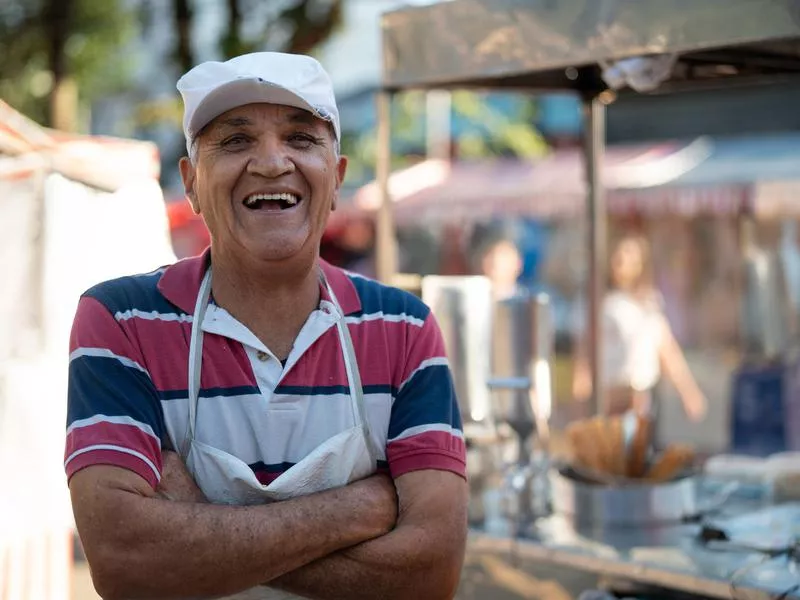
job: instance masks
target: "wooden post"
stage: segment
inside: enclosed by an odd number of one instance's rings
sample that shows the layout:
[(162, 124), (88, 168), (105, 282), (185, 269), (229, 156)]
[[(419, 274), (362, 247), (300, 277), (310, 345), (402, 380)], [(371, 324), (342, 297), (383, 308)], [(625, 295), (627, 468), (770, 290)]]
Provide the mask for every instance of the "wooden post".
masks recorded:
[(378, 96), (377, 102), (378, 130), (378, 138), (376, 174), (381, 196), (381, 203), (377, 214), (376, 241), (376, 267), (378, 279), (387, 284), (392, 284), (398, 269), (397, 260), (397, 246), (393, 215), (392, 200), (389, 185), (389, 179), (391, 171), (391, 109), (393, 93), (385, 91), (381, 91)]

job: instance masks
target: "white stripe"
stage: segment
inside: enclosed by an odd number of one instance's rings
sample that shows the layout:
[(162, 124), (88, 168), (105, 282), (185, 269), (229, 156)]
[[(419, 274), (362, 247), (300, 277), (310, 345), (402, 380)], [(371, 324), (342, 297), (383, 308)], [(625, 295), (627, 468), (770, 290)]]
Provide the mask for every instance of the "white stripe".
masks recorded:
[(119, 446), (106, 444), (99, 444), (97, 445), (89, 446), (76, 451), (67, 458), (64, 464), (66, 468), (71, 461), (84, 453), (99, 450), (108, 450), (115, 451), (134, 456), (142, 460), (153, 472), (156, 477), (157, 481), (160, 481), (160, 474), (154, 464), (146, 456), (139, 452), (131, 449)]
[(424, 433), (438, 431), (448, 433), (454, 437), (461, 439), (463, 439), (463, 432), (449, 425), (440, 423), (436, 424), (432, 424), (415, 426), (407, 429), (397, 436), (391, 439), (389, 439), (387, 443), (395, 442), (401, 440)]
[(398, 392), (404, 388), (414, 377), (419, 372), (433, 366), (449, 366), (448, 359), (445, 357), (432, 357), (421, 362), (420, 364), (400, 386)]
[(383, 320), (387, 322), (404, 322), (421, 328), (424, 324), (424, 320), (404, 313), (396, 314), (386, 314), (380, 310), (379, 312), (366, 314), (356, 317), (346, 317), (345, 320), (347, 324), (359, 324), (365, 322), (377, 320)]
[(351, 278), (360, 279), (368, 281), (376, 281), (373, 279), (365, 276), (361, 274), (356, 272), (343, 269), (344, 272)]
[(160, 442), (159, 438), (148, 424), (140, 422), (128, 416), (110, 416), (99, 414), (86, 419), (76, 420), (67, 428), (67, 436), (74, 430), (90, 426), (99, 423), (106, 423), (122, 425), (128, 425), (136, 427), (146, 434), (152, 437)]
[(136, 309), (130, 309), (123, 312), (121, 311), (116, 312), (114, 316), (117, 321), (127, 320), (133, 318), (139, 318), (147, 320), (174, 321), (191, 323), (193, 319), (192, 315), (172, 313), (159, 313), (156, 311), (147, 312)]
[(78, 348), (70, 354), (70, 362), (75, 359), (86, 356), (110, 358), (116, 359), (125, 366), (139, 370), (149, 376), (149, 372), (137, 362), (127, 357), (117, 355), (108, 349), (102, 348)]
[(135, 279), (150, 277), (163, 274), (169, 267), (169, 266), (164, 266), (148, 272), (140, 273), (130, 276)]

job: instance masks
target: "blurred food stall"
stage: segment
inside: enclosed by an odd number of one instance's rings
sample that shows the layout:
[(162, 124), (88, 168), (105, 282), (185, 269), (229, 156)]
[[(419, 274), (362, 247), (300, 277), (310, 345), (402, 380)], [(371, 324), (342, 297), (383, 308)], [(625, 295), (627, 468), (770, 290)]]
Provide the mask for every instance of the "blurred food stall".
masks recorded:
[[(784, 307), (800, 314), (791, 293), (798, 276), (796, 233), (800, 204), (792, 199), (800, 196), (800, 134), (789, 132), (768, 136), (700, 137), (687, 141), (609, 147), (603, 163), (606, 185), (608, 239), (633, 230), (646, 235), (652, 247), (653, 275), (677, 340), (695, 360), (696, 371), (710, 394), (728, 399), (735, 370), (745, 361), (776, 354), (768, 347), (781, 344), (780, 355), (786, 352), (792, 337), (776, 338), (776, 334), (791, 334), (791, 321), (757, 321), (753, 302), (763, 302), (766, 296), (791, 304)], [(578, 149), (559, 149), (540, 161), (505, 159), (453, 162), (432, 159), (391, 174), (389, 181), (398, 246), (399, 271), (424, 275), (479, 275), (474, 259), (484, 230), (505, 227), (517, 245), (525, 262), (520, 282), (533, 293), (545, 292), (550, 296), (556, 322), (555, 398), (558, 403), (571, 402), (573, 345), (585, 320), (579, 308), (584, 305), (588, 262), (583, 204), (587, 190)], [(771, 275), (761, 282), (745, 264), (757, 238), (774, 259), (771, 272), (788, 273), (788, 287)], [(375, 181), (357, 190), (352, 200), (356, 207), (373, 215), (381, 203), (380, 187)], [(734, 432), (729, 426), (708, 436), (708, 451), (726, 449)], [(758, 446), (736, 438), (734, 446)], [(786, 315), (785, 311), (767, 311), (766, 317)]]
[(0, 101), (0, 254), (4, 285), (0, 308), (0, 478), (3, 483), (0, 495), (0, 595), (4, 600), (69, 599), (74, 530), (63, 468), (70, 327), (80, 294), (98, 282), (133, 272), (147, 272), (174, 261), (162, 194), (158, 182), (160, 161), (154, 144), (128, 140), (71, 135), (42, 128)]
[[(515, 399), (493, 404), (495, 421), (508, 424), (520, 441), (512, 464), (479, 462), (481, 487), (471, 489), (483, 509), (474, 519), (462, 597), (478, 597), (481, 586), (508, 595), (508, 578), (492, 578), (492, 561), (500, 560), (512, 574), (527, 573), (543, 562), (601, 576), (610, 597), (676, 598), (795, 597), (800, 589), (797, 543), (800, 508), (795, 490), (775, 506), (775, 483), (796, 477), (786, 465), (800, 464), (796, 455), (744, 461), (719, 456), (705, 462), (691, 446), (658, 443), (650, 420), (629, 415), (606, 417), (601, 397), (595, 391), (590, 418), (573, 422), (557, 453), (551, 436), (536, 427), (551, 407), (541, 397), (552, 377), (537, 368), (548, 355), (552, 338), (542, 299), (536, 296), (525, 310), (512, 310), (507, 299), (494, 304), (493, 323), (501, 314), (536, 315), (515, 318), (491, 344), (495, 359), (502, 355), (494, 346), (526, 348), (525, 355), (490, 365), (492, 371), (511, 362), (521, 368), (487, 377), (487, 387)], [(519, 2), (515, 0), (464, 0), (388, 13), (383, 17), (384, 87), (380, 103), (377, 228), (378, 274), (391, 282), (399, 264), (395, 227), (404, 203), (391, 200), (396, 189), (389, 173), (392, 95), (404, 89), (502, 88), (529, 91), (571, 90), (582, 98), (584, 118), (584, 170), (545, 185), (544, 190), (585, 181), (577, 195), (584, 194), (582, 244), (587, 274), (584, 296), (593, 390), (601, 390), (602, 338), (601, 306), (604, 296), (608, 214), (617, 200), (613, 155), (604, 161), (606, 106), (631, 94), (666, 94), (711, 87), (735, 92), (748, 86), (786, 86), (800, 76), (800, 4), (793, 0), (716, 0), (700, 3), (677, 0), (565, 0), (558, 2)], [(718, 231), (702, 240), (724, 250), (739, 247), (738, 263), (726, 267), (744, 290), (742, 340), (746, 345), (733, 386), (733, 422), (747, 410), (749, 429), (765, 421), (779, 425), (789, 446), (791, 423), (797, 421), (798, 394), (786, 392), (795, 366), (793, 324), (784, 307), (789, 299), (772, 247), (775, 234), (752, 217), (760, 210), (788, 199), (773, 215), (784, 218), (796, 202), (797, 184), (777, 181), (729, 181), (730, 235)], [(485, 210), (511, 186), (507, 178), (494, 176), (491, 187), (473, 193), (468, 212)], [(658, 234), (672, 239), (673, 252), (657, 259), (689, 264), (683, 244), (697, 219), (688, 228), (674, 227)], [(730, 133), (747, 134), (748, 117), (738, 114)], [(719, 308), (730, 302), (724, 277), (716, 290)], [(447, 181), (447, 165), (427, 169), (432, 180)], [(697, 191), (690, 191), (675, 207), (696, 206)], [(685, 180), (675, 189), (705, 189), (699, 181)], [(656, 179), (670, 171), (663, 164), (649, 173)], [(537, 343), (517, 344), (527, 329)], [(527, 192), (520, 199), (531, 204), (543, 196)], [(481, 447), (482, 437), (468, 438), (468, 448)], [(703, 155), (701, 139), (686, 148)], [(758, 195), (770, 188), (775, 192), (760, 204)], [(445, 304), (463, 312), (464, 302)], [(765, 370), (777, 364), (775, 375)]]

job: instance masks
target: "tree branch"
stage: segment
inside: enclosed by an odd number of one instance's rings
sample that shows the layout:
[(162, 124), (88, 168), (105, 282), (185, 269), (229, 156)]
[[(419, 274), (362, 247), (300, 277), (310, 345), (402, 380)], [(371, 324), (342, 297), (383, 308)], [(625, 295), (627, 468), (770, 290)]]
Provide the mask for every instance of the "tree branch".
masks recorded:
[(191, 30), (193, 15), (192, 7), (190, 5), (189, 0), (174, 0), (173, 5), (175, 22), (178, 35), (175, 51), (176, 59), (183, 72), (189, 71), (194, 65), (194, 59), (191, 41)]

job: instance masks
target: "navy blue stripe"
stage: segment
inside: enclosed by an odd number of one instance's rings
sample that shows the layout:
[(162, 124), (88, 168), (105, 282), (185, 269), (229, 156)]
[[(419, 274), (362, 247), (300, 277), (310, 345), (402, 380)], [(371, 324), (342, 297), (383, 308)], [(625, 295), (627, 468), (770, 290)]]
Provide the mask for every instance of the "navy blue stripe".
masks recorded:
[(408, 292), (384, 285), (372, 280), (356, 277), (350, 277), (352, 282), (358, 294), (361, 304), (361, 310), (347, 315), (350, 316), (359, 317), (365, 314), (370, 314), (381, 312), (392, 315), (405, 314), (423, 321), (428, 317), (430, 310), (420, 299)]
[[(236, 386), (234, 387), (225, 387), (201, 388), (198, 393), (200, 398), (225, 397), (260, 394), (260, 389), (256, 386)], [(167, 401), (188, 398), (188, 389), (181, 389), (179, 390), (162, 390), (157, 392), (160, 400)]]
[(69, 365), (67, 425), (101, 414), (108, 416), (125, 416), (150, 426), (157, 435), (164, 441), (166, 430), (162, 411), (154, 385), (146, 374), (136, 368), (124, 366), (118, 359), (107, 357), (85, 356), (72, 359)]
[(104, 282), (97, 285), (85, 292), (84, 296), (91, 297), (97, 300), (102, 304), (113, 314), (134, 309), (145, 312), (172, 313), (185, 314), (181, 310), (166, 300), (157, 288), (162, 272), (157, 274), (128, 276)]
[[(284, 395), (309, 396), (341, 394), (349, 394), (349, 387), (343, 385), (321, 386), (298, 386), (278, 385), (274, 393)], [(392, 386), (387, 384), (385, 385), (368, 385), (362, 386), (363, 394), (375, 394), (386, 393), (394, 395), (397, 389)]]
[(460, 414), (451, 373), (447, 365), (434, 365), (417, 372), (400, 391), (392, 406), (388, 435), (389, 439), (396, 437), (409, 428), (423, 425), (438, 424), (445, 424), (461, 431), (462, 426)]

